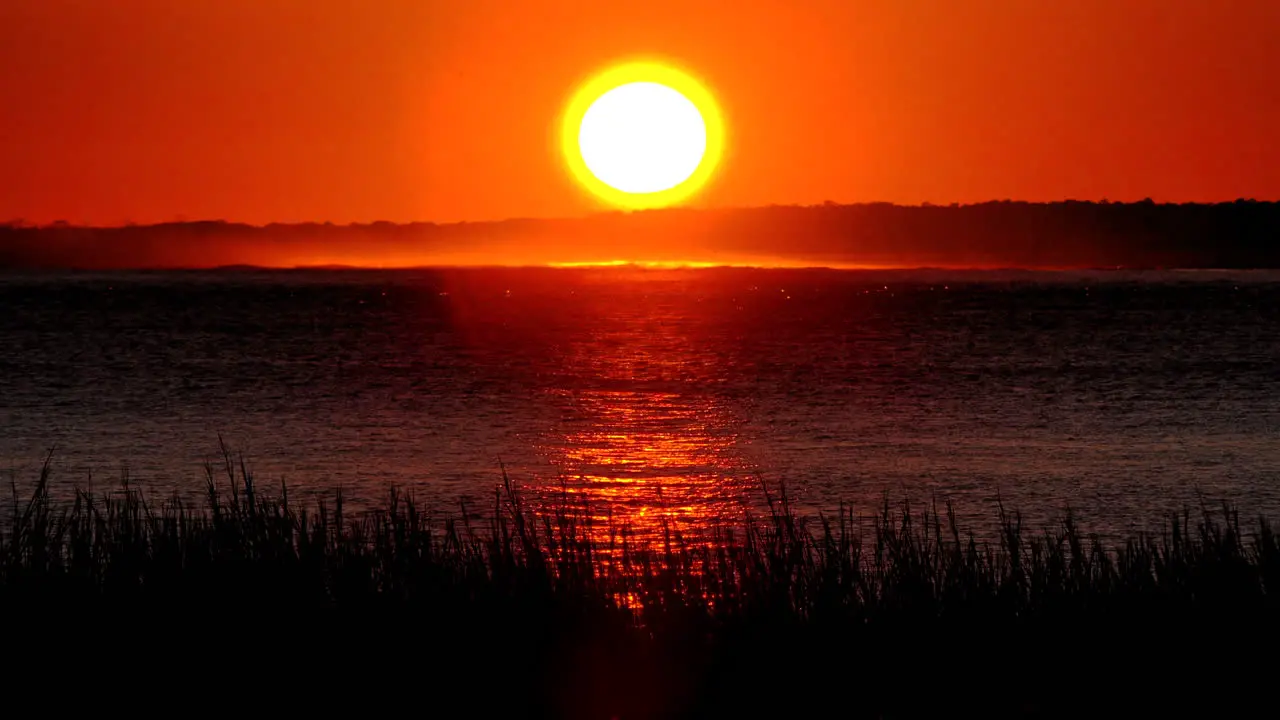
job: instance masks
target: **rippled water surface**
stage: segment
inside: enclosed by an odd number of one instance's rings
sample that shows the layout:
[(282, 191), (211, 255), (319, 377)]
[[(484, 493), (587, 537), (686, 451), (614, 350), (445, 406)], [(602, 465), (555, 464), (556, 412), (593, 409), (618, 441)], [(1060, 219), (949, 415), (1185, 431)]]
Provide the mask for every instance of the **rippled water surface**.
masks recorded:
[(1265, 273), (997, 273), (780, 270), (646, 270), (612, 268), (568, 270), (337, 271), (0, 275), (0, 461), (27, 485), (47, 448), (54, 447), (57, 486), (114, 484), (125, 466), (133, 483), (153, 495), (200, 492), (204, 461), (217, 456), (219, 435), (246, 455), (260, 483), (287, 480), (292, 494), (342, 491), (357, 504), (377, 505), (394, 485), (441, 509), (489, 504), (503, 466), (536, 497), (562, 491), (589, 498), (594, 508), (645, 527), (664, 517), (687, 523), (736, 516), (764, 482), (782, 482), (803, 509), (830, 509), (842, 500), (869, 509), (884, 496), (947, 499), (973, 524), (991, 520), (997, 496), (1035, 521), (1057, 516), (1067, 507), (1104, 532), (1146, 526), (1164, 511), (1227, 497), (1247, 513), (1280, 513), (1280, 275)]

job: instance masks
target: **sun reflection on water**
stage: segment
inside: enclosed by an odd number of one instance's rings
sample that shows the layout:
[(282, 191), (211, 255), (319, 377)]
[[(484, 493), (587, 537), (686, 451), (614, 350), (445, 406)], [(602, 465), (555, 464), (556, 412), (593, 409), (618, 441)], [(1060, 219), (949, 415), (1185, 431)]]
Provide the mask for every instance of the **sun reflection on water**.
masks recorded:
[(545, 484), (543, 490), (568, 493), (575, 506), (587, 508), (593, 520), (593, 533), (601, 540), (625, 527), (633, 544), (653, 548), (668, 529), (693, 543), (706, 538), (717, 527), (740, 522), (752, 479), (752, 469), (741, 453), (738, 418), (725, 401), (709, 390), (721, 371), (695, 344), (696, 328), (668, 321), (662, 308), (636, 307), (628, 319), (593, 335), (591, 340), (565, 349), (566, 382), (552, 392), (554, 403), (565, 409), (560, 433), (545, 439), (542, 450), (557, 471), (560, 488)]
[(675, 393), (600, 390), (582, 393), (576, 398), (588, 420), (582, 428), (564, 437), (557, 455), (552, 457), (565, 481), (564, 489), (586, 503), (602, 532), (607, 530), (611, 520), (614, 528), (626, 527), (641, 541), (659, 539), (664, 525), (688, 537), (702, 537), (715, 526), (741, 517), (745, 468), (735, 452), (736, 437), (722, 411), (712, 402)]

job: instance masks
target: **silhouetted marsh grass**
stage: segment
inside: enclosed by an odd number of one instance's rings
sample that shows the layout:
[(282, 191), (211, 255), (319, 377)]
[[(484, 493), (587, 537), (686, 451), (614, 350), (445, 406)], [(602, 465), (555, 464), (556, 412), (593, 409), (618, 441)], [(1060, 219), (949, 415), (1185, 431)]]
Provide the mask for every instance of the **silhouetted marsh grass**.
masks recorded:
[[(532, 716), (662, 717), (814, 710), (851, 682), (864, 690), (842, 713), (867, 716), (960, 707), (972, 699), (990, 715), (1005, 711), (963, 693), (993, 682), (1015, 707), (1071, 707), (1088, 693), (1063, 691), (1061, 674), (1083, 666), (1104, 674), (1158, 669), (1167, 684), (1187, 674), (1203, 683), (1219, 659), (1273, 635), (1280, 584), (1280, 541), (1263, 518), (1245, 527), (1230, 508), (1171, 517), (1162, 530), (1110, 548), (1067, 518), (1058, 527), (1029, 532), (1015, 513), (1001, 515), (999, 540), (984, 544), (961, 530), (949, 509), (883, 504), (867, 532), (849, 507), (830, 517), (804, 518), (793, 512), (785, 493), (767, 495), (768, 512), (695, 544), (669, 529), (656, 547), (635, 545), (624, 527), (599, 533), (589, 512), (567, 504), (539, 514), (527, 508), (509, 481), (497, 492), (487, 521), (431, 516), (405, 495), (389, 493), (385, 510), (351, 516), (341, 498), (299, 508), (284, 488), (264, 494), (246, 468), (225, 454), (221, 482), (211, 466), (203, 508), (174, 499), (154, 506), (127, 484), (102, 496), (80, 490), (65, 503), (50, 497), (48, 464), (29, 497), (15, 506), (0, 542), (0, 601), (14, 638), (40, 627), (42, 648), (160, 638), (162, 627), (182, 628), (189, 643), (249, 654), (265, 642), (302, 678), (317, 678), (318, 648), (402, 649), (404, 659), (387, 664), (377, 677), (406, 671), (427, 646), (459, 658), (448, 684), (502, 682), (508, 702)], [(761, 693), (761, 684), (810, 688), (802, 699)], [(349, 680), (374, 667), (366, 662), (341, 674)], [(1215, 648), (1197, 663), (1192, 647)], [(496, 678), (484, 669), (516, 663)], [(1112, 665), (1120, 651), (1133, 662)], [(85, 635), (83, 626), (112, 629)]]

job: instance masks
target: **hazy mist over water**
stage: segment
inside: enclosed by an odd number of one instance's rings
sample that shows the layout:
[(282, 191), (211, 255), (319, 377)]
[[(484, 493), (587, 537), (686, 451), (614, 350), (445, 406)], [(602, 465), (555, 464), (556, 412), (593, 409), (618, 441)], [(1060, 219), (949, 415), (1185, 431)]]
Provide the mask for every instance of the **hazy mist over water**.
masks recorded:
[(292, 495), (328, 494), (339, 487), (357, 506), (378, 506), (393, 485), (444, 511), (489, 505), (502, 462), (517, 482), (543, 492), (566, 490), (587, 497), (597, 509), (643, 526), (659, 518), (733, 518), (758, 497), (759, 481), (783, 482), (802, 509), (828, 509), (845, 499), (869, 511), (884, 496), (950, 500), (971, 523), (992, 521), (996, 496), (1034, 521), (1060, 516), (1068, 505), (1090, 526), (1110, 533), (1148, 525), (1163, 512), (1225, 497), (1247, 514), (1280, 515), (1280, 272), (1011, 272), (760, 270), (641, 270), (627, 267), (571, 270), (269, 271), (0, 274), (0, 462), (29, 488), (45, 451), (56, 446), (54, 478), (61, 492), (75, 485), (112, 488), (126, 463), (131, 482), (153, 498), (203, 492), (203, 461), (217, 457), (219, 434), (246, 458), (263, 486), (288, 481)]

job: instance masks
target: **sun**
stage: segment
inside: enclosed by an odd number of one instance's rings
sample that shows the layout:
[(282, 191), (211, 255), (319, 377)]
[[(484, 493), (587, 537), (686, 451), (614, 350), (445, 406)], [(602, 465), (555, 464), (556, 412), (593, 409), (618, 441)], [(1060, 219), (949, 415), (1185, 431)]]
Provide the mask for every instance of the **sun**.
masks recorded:
[(561, 147), (573, 176), (586, 188), (600, 198), (616, 206), (635, 209), (667, 206), (686, 200), (706, 184), (722, 157), (724, 141), (723, 121), (718, 106), (705, 86), (689, 75), (670, 66), (653, 62), (633, 62), (612, 67), (584, 83), (574, 96), (564, 114), (561, 126)]
[(611, 187), (630, 194), (648, 194), (666, 191), (684, 182), (694, 173), (704, 157), (706, 148), (706, 128), (704, 118), (691, 100), (668, 86), (652, 82), (632, 82), (610, 89), (594, 101), (582, 118), (578, 135), (578, 147), (584, 163), (594, 176)]

